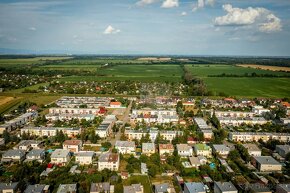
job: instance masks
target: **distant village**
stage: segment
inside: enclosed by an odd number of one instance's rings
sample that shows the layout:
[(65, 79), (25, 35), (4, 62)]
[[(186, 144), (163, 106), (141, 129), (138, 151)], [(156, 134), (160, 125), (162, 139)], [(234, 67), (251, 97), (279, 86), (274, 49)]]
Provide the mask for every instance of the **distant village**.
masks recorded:
[(167, 97), (163, 96), (150, 97), (124, 97), (120, 98), (104, 97), (84, 97), (64, 96), (51, 104), (47, 104), (43, 108), (33, 105), (25, 109), (25, 113), (14, 113), (18, 116), (6, 115), (0, 127), (0, 193), (14, 193), (18, 192), (31, 193), (47, 193), (51, 192), (64, 193), (88, 192), (93, 193), (145, 193), (149, 192), (160, 193), (232, 193), (245, 192), (266, 193), (271, 192), (290, 193), (290, 103), (282, 99), (268, 99), (264, 98), (246, 99), (224, 98), (215, 99), (203, 97), (195, 98)]

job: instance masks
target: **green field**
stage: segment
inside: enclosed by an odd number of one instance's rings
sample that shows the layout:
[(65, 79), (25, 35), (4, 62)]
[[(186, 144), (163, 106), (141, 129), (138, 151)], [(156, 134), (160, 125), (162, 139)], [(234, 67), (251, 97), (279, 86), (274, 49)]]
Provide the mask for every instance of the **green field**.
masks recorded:
[(99, 69), (96, 76), (71, 76), (65, 77), (60, 80), (64, 81), (68, 81), (72, 82), (81, 81), (101, 81), (124, 80), (131, 80), (148, 82), (157, 81), (161, 81), (176, 82), (181, 81), (182, 71), (179, 65), (163, 65), (118, 65), (110, 67), (104, 68)]
[(209, 77), (207, 78), (203, 78), (209, 90), (213, 91), (218, 94), (219, 93), (224, 93), (231, 96), (250, 97), (290, 97), (290, 78), (235, 78)]
[(234, 65), (220, 65), (211, 64), (207, 65), (186, 65), (186, 69), (187, 68), (191, 71), (193, 75), (200, 77), (206, 77), (210, 75), (220, 75), (223, 73), (227, 74), (244, 75), (245, 73), (252, 74), (250, 73), (263, 74), (284, 75), (290, 75), (290, 73), (273, 71), (256, 69), (252, 68), (239, 67)]

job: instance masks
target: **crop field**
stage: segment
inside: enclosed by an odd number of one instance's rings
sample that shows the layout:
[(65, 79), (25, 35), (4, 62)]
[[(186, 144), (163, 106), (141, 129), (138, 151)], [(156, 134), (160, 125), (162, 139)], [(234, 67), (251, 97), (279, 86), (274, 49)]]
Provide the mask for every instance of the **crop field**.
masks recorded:
[(290, 97), (290, 78), (275, 77), (271, 78), (263, 77), (207, 77), (210, 75), (219, 75), (223, 73), (227, 74), (244, 75), (245, 73), (252, 74), (250, 73), (263, 74), (284, 75), (288, 75), (290, 73), (265, 70), (250, 68), (239, 67), (231, 65), (189, 65), (185, 66), (192, 72), (192, 74), (202, 79), (203, 79), (209, 90), (217, 94), (222, 93), (233, 96), (248, 97)]
[(71, 59), (71, 57), (35, 57), (31, 58), (22, 58), (4, 59), (0, 59), (0, 67), (11, 68), (19, 67), (24, 66), (29, 66), (35, 64), (44, 64), (46, 60), (47, 61), (62, 60)]
[(132, 80), (149, 82), (156, 81), (161, 81), (176, 82), (181, 81), (182, 71), (179, 65), (170, 65), (159, 65), (117, 65), (105, 68), (98, 69), (96, 76), (71, 76), (65, 77), (60, 80), (65, 81), (72, 81), (70, 82), (79, 81), (101, 81), (124, 80)]
[(217, 93), (224, 93), (232, 96), (249, 97), (286, 97), (290, 97), (290, 82), (289, 78), (264, 78), (260, 77), (256, 78), (243, 78), (221, 77), (207, 77), (209, 78), (204, 78), (204, 80), (209, 89), (209, 90), (213, 91)]
[(207, 65), (186, 65), (186, 69), (187, 68), (191, 71), (193, 75), (200, 77), (206, 77), (210, 75), (220, 75), (224, 73), (227, 74), (244, 75), (245, 73), (252, 74), (250, 73), (263, 74), (284, 75), (290, 75), (289, 73), (283, 72), (276, 72), (268, 70), (257, 69), (251, 68), (247, 68), (231, 65), (220, 65), (211, 64)]
[(240, 64), (242, 65), (237, 65), (237, 66), (249, 68), (261, 69), (266, 70), (277, 71), (281, 71), (290, 72), (290, 67), (286, 67), (274, 66), (258, 65), (252, 64)]

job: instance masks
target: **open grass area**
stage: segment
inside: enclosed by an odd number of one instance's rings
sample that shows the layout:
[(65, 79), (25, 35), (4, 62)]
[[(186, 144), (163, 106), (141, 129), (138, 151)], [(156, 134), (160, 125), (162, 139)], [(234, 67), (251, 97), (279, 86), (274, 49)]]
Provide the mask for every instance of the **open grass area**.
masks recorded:
[[(0, 114), (4, 113), (8, 111), (16, 106), (21, 103), (22, 99), (22, 97), (14, 97), (0, 96), (0, 104), (1, 102), (0, 109)], [(9, 100), (6, 99), (9, 98)]]
[(48, 83), (39, 83), (41, 84), (37, 84), (23, 88), (12, 90), (8, 92), (19, 93), (21, 93), (27, 89), (30, 90), (36, 90), (41, 86), (46, 86), (50, 84)]
[(143, 185), (144, 189), (144, 193), (150, 193), (152, 192), (152, 188), (147, 175), (145, 176), (137, 175), (139, 176), (135, 175), (137, 176), (132, 176), (127, 179), (122, 181), (124, 186), (127, 186), (132, 184), (141, 183)]

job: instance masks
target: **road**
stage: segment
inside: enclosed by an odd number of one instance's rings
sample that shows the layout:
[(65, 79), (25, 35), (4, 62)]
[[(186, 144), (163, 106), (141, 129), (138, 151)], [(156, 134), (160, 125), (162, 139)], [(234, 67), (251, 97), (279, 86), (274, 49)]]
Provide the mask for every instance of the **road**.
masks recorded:
[(120, 127), (119, 131), (116, 133), (115, 138), (111, 139), (110, 141), (112, 145), (112, 147), (114, 147), (117, 140), (120, 140), (121, 134), (122, 136), (121, 128), (123, 128), (124, 127), (126, 123), (130, 122), (130, 118), (129, 116), (132, 106), (132, 101), (130, 101), (130, 103), (127, 108), (125, 112), (124, 111), (123, 120), (122, 119), (123, 123)]

